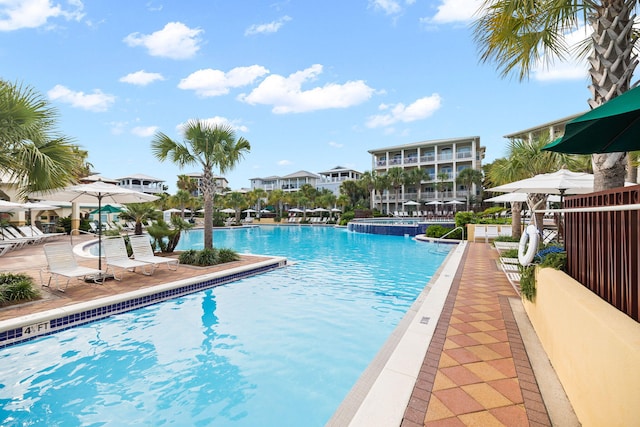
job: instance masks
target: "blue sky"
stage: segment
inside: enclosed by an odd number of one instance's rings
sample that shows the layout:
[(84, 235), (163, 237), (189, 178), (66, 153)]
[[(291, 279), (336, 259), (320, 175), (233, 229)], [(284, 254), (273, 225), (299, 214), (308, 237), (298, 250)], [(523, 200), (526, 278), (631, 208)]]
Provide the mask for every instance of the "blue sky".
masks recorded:
[(537, 69), (526, 82), (500, 77), (493, 64), (481, 64), (469, 25), (480, 3), (474, 0), (328, 0), (242, 1), (0, 0), (0, 78), (32, 86), (48, 98), (60, 113), (59, 130), (90, 152), (89, 160), (102, 175), (115, 178), (141, 172), (165, 180), (174, 193), (177, 174), (200, 171), (196, 166), (181, 170), (170, 162), (159, 163), (151, 154), (150, 141), (157, 130), (181, 141), (180, 125), (190, 119), (203, 119), (230, 124), (251, 143), (252, 150), (227, 177), (232, 188), (249, 187), (249, 178), (288, 174), (300, 170), (319, 172), (341, 165), (362, 171), (371, 169), (369, 149), (433, 139), (478, 136), (487, 148), (486, 162), (504, 155), (505, 140), (503, 135), (588, 110), (587, 67), (579, 63), (564, 63)]

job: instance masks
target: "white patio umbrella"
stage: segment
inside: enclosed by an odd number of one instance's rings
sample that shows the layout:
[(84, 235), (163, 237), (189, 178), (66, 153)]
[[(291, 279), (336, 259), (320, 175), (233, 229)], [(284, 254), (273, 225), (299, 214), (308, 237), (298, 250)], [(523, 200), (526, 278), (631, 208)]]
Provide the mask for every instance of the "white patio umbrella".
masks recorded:
[(341, 209), (337, 208), (333, 208), (332, 207), (331, 212), (342, 212)]
[[(507, 193), (492, 197), (484, 200), (484, 202), (500, 203), (521, 202), (527, 202), (527, 193), (513, 192), (515, 193)], [(553, 202), (560, 202), (560, 196), (556, 195), (551, 195), (548, 197), (548, 201)]]
[(540, 174), (533, 177), (488, 189), (487, 191), (508, 193), (517, 192), (530, 194), (533, 193), (545, 194), (568, 195), (585, 194), (593, 192), (594, 178), (593, 174), (572, 172), (565, 169), (561, 169), (555, 172), (544, 174)]
[(236, 213), (236, 210), (232, 208), (223, 208), (225, 209), (220, 210), (220, 212), (229, 214)]
[(420, 203), (415, 201), (409, 200), (411, 201), (404, 202), (403, 205), (406, 206), (419, 206), (420, 204)]
[[(94, 202), (97, 198), (99, 211), (102, 207), (102, 203), (117, 204), (137, 203), (153, 201), (159, 198), (153, 195), (136, 191), (123, 187), (99, 181), (87, 184), (81, 184), (55, 190), (32, 193), (29, 197), (35, 199), (45, 199), (54, 201), (85, 202)], [(102, 228), (101, 217), (99, 214), (98, 219), (98, 269), (101, 270), (101, 252)]]
[(251, 217), (251, 213), (256, 213), (257, 211), (253, 209), (249, 208), (250, 209), (246, 209), (242, 211), (242, 212), (247, 214), (247, 218), (249, 218)]
[(429, 205), (442, 205), (443, 203), (444, 202), (436, 201), (435, 200), (433, 201), (427, 202), (424, 204)]
[(301, 213), (305, 212), (301, 209), (297, 208), (293, 208), (288, 211), (290, 212)]
[(10, 213), (20, 211), (25, 209), (21, 203), (12, 202), (1, 200), (0, 201), (0, 212), (6, 213)]

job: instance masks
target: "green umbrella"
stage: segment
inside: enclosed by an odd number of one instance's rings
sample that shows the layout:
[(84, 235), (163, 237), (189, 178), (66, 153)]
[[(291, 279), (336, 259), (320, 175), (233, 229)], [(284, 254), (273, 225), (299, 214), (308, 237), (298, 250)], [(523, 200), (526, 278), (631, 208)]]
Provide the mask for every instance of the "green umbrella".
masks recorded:
[(90, 214), (94, 214), (103, 213), (107, 214), (118, 213), (122, 211), (122, 209), (108, 204), (104, 206), (89, 213)]
[(624, 93), (594, 109), (572, 120), (566, 124), (564, 136), (553, 141), (545, 146), (542, 150), (574, 154), (587, 154), (600, 153), (623, 152), (640, 150), (640, 86)]

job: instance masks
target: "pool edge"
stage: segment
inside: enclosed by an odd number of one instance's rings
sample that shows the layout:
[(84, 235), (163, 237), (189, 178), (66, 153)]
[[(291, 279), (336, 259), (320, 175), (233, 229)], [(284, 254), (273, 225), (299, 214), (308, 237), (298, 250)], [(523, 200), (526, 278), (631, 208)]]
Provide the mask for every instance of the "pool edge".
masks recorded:
[(344, 426), (375, 426), (400, 425), (427, 351), (446, 300), (467, 246), (467, 242), (462, 242), (450, 252), (441, 266), (420, 294), (342, 402), (326, 425), (331, 427)]

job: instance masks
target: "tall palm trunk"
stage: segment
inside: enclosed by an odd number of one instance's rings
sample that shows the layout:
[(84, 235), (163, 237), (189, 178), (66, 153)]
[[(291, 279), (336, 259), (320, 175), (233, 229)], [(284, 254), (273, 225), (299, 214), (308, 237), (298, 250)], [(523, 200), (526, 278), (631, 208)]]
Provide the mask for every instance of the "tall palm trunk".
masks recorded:
[[(589, 58), (592, 84), (589, 86), (592, 96), (588, 103), (594, 108), (627, 91), (630, 87), (630, 81), (638, 62), (637, 57), (633, 52), (633, 23), (635, 16), (630, 15), (637, 1), (631, 0), (603, 0), (601, 7), (594, 7), (595, 14), (589, 18), (593, 29), (592, 37), (593, 51)], [(624, 186), (625, 171), (627, 164), (627, 157), (625, 153), (592, 154), (592, 160), (594, 172), (594, 190), (599, 191), (604, 189)]]
[(522, 202), (511, 202), (512, 222), (512, 236), (516, 238), (520, 238), (521, 234), (522, 224), (522, 217), (521, 213), (522, 207)]
[(212, 168), (204, 166), (203, 177), (201, 185), (201, 189), (203, 194), (204, 204), (204, 249), (213, 249), (213, 202), (214, 186), (215, 182), (213, 178), (213, 173)]

